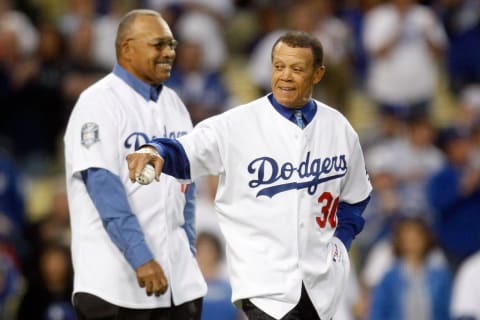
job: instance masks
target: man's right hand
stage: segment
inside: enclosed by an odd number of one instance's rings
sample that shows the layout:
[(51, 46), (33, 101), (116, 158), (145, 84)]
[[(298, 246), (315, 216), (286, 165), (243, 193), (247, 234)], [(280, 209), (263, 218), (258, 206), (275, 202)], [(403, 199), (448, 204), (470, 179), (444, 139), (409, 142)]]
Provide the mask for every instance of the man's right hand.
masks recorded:
[(130, 180), (134, 183), (136, 181), (136, 177), (139, 176), (145, 166), (149, 163), (153, 165), (155, 169), (155, 180), (159, 181), (160, 174), (163, 167), (164, 160), (157, 152), (153, 147), (144, 147), (134, 152), (127, 155), (128, 168), (129, 172), (129, 176)]
[(140, 266), (136, 270), (136, 274), (138, 282), (140, 287), (145, 288), (147, 296), (151, 296), (153, 293), (155, 296), (159, 296), (164, 293), (165, 293), (168, 287), (168, 283), (163, 271), (162, 267), (153, 259)]

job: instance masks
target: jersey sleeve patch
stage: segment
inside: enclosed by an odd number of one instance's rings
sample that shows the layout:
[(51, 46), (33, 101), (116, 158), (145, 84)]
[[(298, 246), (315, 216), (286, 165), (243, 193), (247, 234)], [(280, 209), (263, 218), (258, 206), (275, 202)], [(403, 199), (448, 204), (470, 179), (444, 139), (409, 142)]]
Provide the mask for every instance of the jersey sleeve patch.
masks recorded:
[(99, 127), (96, 123), (90, 122), (88, 122), (83, 125), (81, 129), (81, 143), (84, 147), (88, 148), (94, 144), (100, 141), (99, 136)]

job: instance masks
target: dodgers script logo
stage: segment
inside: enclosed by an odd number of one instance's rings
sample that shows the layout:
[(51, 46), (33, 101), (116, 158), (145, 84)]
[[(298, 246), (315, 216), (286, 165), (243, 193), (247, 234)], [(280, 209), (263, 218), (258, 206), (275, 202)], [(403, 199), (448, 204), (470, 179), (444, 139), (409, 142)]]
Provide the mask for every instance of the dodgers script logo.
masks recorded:
[[(156, 136), (152, 136), (152, 138), (150, 139), (148, 135), (142, 132), (134, 132), (127, 136), (127, 137), (124, 142), (124, 144), (125, 148), (130, 149), (131, 149), (133, 145), (133, 150), (136, 150), (141, 146), (149, 142), (152, 139), (156, 138)], [(166, 126), (164, 126), (164, 130), (162, 138), (176, 139), (186, 134), (188, 133), (185, 131), (175, 131), (167, 132), (167, 130)]]
[[(318, 185), (327, 181), (343, 177), (347, 172), (347, 164), (345, 155), (334, 156), (310, 160), (310, 152), (308, 152), (305, 160), (301, 162), (297, 168), (290, 162), (286, 162), (280, 165), (275, 159), (268, 157), (261, 157), (253, 160), (248, 166), (248, 171), (251, 175), (256, 174), (256, 179), (249, 180), (249, 187), (254, 188), (261, 186), (266, 186), (258, 191), (256, 197), (264, 195), (271, 198), (275, 195), (279, 193), (294, 189), (302, 189), (307, 188), (308, 194), (313, 195), (316, 191)], [(303, 182), (288, 182), (296, 178), (302, 179), (311, 178), (311, 180)], [(277, 181), (286, 182), (281, 184), (271, 185)]]

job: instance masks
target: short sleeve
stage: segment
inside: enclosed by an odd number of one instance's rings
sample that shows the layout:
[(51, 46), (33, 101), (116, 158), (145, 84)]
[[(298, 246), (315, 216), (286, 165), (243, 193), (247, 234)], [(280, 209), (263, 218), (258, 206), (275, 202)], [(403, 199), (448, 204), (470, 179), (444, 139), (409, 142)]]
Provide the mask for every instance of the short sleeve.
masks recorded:
[(219, 122), (217, 120), (219, 116), (216, 116), (203, 121), (196, 126), (191, 133), (179, 138), (178, 140), (182, 145), (188, 158), (190, 165), (190, 171), (191, 179), (194, 180), (201, 176), (210, 175), (219, 175), (224, 171), (224, 167), (221, 155), (221, 138), (217, 133), (218, 129), (217, 126)]
[(105, 169), (116, 175), (120, 175), (120, 167), (118, 147), (120, 139), (119, 134), (120, 119), (119, 112), (115, 113), (112, 107), (115, 103), (108, 96), (108, 92), (100, 91), (81, 95), (75, 106), (68, 124), (65, 136), (66, 159), (72, 167), (72, 174), (75, 175), (84, 170), (90, 168), (100, 168)]

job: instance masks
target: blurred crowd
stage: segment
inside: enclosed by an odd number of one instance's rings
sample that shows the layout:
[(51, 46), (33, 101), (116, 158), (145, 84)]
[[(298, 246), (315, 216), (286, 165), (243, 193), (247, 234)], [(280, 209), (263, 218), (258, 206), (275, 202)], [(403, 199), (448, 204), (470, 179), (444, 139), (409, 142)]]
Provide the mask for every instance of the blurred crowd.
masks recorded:
[[(480, 287), (480, 95), (480, 1), (476, 0), (185, 0), (0, 0), (0, 319), (75, 319), (70, 303), (72, 271), (69, 252), (70, 230), (63, 169), (63, 134), (69, 114), (81, 91), (111, 71), (115, 63), (114, 40), (119, 19), (130, 9), (142, 7), (161, 11), (179, 42), (174, 70), (167, 84), (179, 94), (189, 110), (194, 123), (264, 94), (270, 90), (270, 51), (273, 43), (286, 29), (299, 29), (317, 35), (324, 47), (326, 74), (314, 93), (314, 97), (341, 111), (353, 123), (361, 139), (368, 171), (374, 188), (369, 206), (364, 214), (367, 224), (351, 248), (352, 276), (336, 320), (385, 319), (411, 319), (446, 319), (464, 316), (480, 319), (473, 292)], [(212, 204), (216, 185), (215, 178), (200, 181), (197, 213), (198, 239), (198, 259), (209, 286), (205, 307), (205, 320), (240, 319), (240, 315), (230, 305), (230, 289), (225, 277), (222, 236), (216, 225)]]

